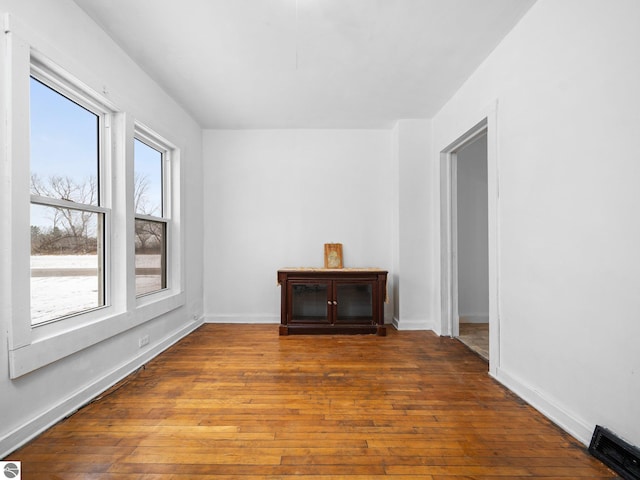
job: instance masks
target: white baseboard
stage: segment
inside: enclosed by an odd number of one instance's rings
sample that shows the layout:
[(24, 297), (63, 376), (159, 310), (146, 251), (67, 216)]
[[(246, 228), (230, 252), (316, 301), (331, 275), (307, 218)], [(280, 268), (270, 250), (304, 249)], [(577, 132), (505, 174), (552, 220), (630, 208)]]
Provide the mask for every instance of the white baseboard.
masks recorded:
[(280, 324), (280, 317), (266, 314), (262, 315), (248, 314), (243, 314), (221, 315), (213, 314), (215, 315), (205, 315), (204, 319), (205, 323), (232, 324)]
[(575, 414), (560, 405), (543, 392), (539, 391), (512, 375), (499, 368), (498, 367), (496, 375), (492, 375), (495, 379), (524, 400), (562, 429), (587, 446), (589, 445), (595, 425), (590, 425)]
[(434, 326), (432, 322), (428, 321), (427, 319), (411, 320), (404, 319), (400, 320), (396, 317), (394, 317), (392, 323), (396, 329), (400, 331), (423, 330), (434, 330)]
[(459, 314), (459, 323), (489, 323), (489, 315), (465, 314)]
[(80, 390), (73, 393), (46, 411), (6, 435), (0, 439), (0, 458), (3, 458), (60, 421), (74, 413), (95, 398), (148, 362), (155, 357), (202, 325), (202, 319), (198, 319), (171, 333), (158, 343), (154, 345), (148, 350), (133, 358)]

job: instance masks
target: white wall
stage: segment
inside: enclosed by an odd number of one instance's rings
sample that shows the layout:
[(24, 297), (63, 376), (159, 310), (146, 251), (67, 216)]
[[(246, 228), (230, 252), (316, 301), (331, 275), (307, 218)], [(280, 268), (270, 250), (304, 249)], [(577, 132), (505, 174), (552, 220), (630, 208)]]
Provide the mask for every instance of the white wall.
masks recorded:
[[(103, 92), (114, 105), (180, 147), (184, 186), (182, 226), (184, 233), (185, 300), (184, 305), (168, 313), (16, 379), (10, 380), (7, 348), (12, 308), (3, 296), (0, 312), (0, 458), (33, 435), (55, 422), (146, 361), (182, 335), (193, 329), (202, 313), (202, 236), (201, 130), (195, 122), (120, 50), (108, 36), (100, 29), (71, 1), (56, 1), (54, 6), (48, 0), (0, 0), (0, 12), (11, 14), (11, 25), (16, 27), (36, 49), (97, 92)], [(4, 188), (10, 186), (12, 165), (23, 162), (25, 158), (10, 158), (0, 168), (0, 179)], [(19, 246), (11, 245), (5, 229), (0, 239), (3, 262), (11, 257), (13, 249), (28, 249), (29, 245)], [(4, 203), (0, 209), (0, 223), (10, 225), (12, 205), (8, 204), (2, 190)], [(138, 348), (138, 338), (142, 333), (150, 335), (150, 344), (144, 348)], [(0, 279), (1, 290), (10, 290), (12, 280), (3, 273)], [(3, 153), (7, 138), (3, 119), (1, 142)], [(4, 75), (0, 79), (0, 87), (4, 93), (8, 88)], [(133, 325), (136, 320), (136, 311), (127, 312)], [(8, 265), (2, 264), (2, 271), (8, 271)], [(3, 93), (0, 103), (6, 98)]]
[[(323, 243), (343, 243), (344, 267), (375, 267), (392, 270), (392, 193), (391, 132), (384, 130), (210, 130), (204, 132), (205, 250), (204, 255), (204, 302), (206, 319), (213, 322), (264, 322), (279, 323), (280, 289), (275, 285), (278, 268), (304, 266), (323, 267)], [(386, 305), (386, 316), (391, 317), (391, 303)]]
[[(640, 269), (640, 225), (638, 218), (640, 166), (640, 63), (634, 60), (640, 56), (640, 3), (635, 0), (539, 0), (523, 19), (434, 118), (434, 157), (478, 121), (478, 115), (497, 99), (497, 152), (499, 189), (498, 212), (500, 351), (497, 377), (587, 444), (596, 423), (609, 428), (635, 445), (640, 445), (640, 350), (637, 343), (640, 337), (638, 273)], [(434, 161), (431, 187), (438, 188), (439, 167)], [(434, 228), (439, 228), (435, 212), (431, 211)]]
[(488, 213), (487, 154), (487, 136), (483, 135), (457, 152), (457, 210), (458, 312), (461, 323), (485, 323), (489, 321), (488, 223)]
[[(0, 0), (0, 11), (11, 12), (32, 28), (37, 44), (97, 91), (107, 90), (112, 101), (182, 147), (185, 160), (186, 306), (142, 326), (152, 337), (152, 348), (141, 353), (136, 344), (140, 329), (129, 331), (13, 381), (8, 378), (7, 330), (9, 320), (2, 305), (0, 345), (0, 456), (149, 357), (201, 312), (203, 267), (205, 272), (204, 304), (210, 321), (278, 321), (279, 301), (275, 270), (284, 266), (322, 265), (322, 243), (343, 242), (346, 266), (398, 267), (402, 276), (398, 320), (427, 318), (425, 324), (434, 324), (440, 312), (439, 269), (439, 152), (478, 122), (480, 113), (498, 99), (497, 155), (500, 192), (498, 212), (500, 355), (496, 376), (586, 443), (596, 423), (606, 426), (636, 445), (640, 444), (640, 381), (638, 272), (640, 268), (640, 227), (637, 221), (640, 136), (640, 65), (634, 61), (640, 51), (640, 4), (635, 0), (540, 0), (433, 120), (433, 137), (421, 136), (421, 122), (399, 124), (394, 131), (209, 131), (204, 133), (204, 174), (201, 166), (200, 129), (70, 1), (57, 1), (54, 9), (46, 0)], [(431, 146), (431, 164), (419, 163), (424, 146)], [(413, 257), (419, 269), (409, 269)]]
[(394, 325), (400, 330), (423, 329), (433, 329), (434, 319), (431, 315), (432, 301), (434, 289), (431, 263), (433, 242), (432, 238), (433, 230), (429, 228), (429, 216), (421, 214), (415, 215), (416, 209), (431, 209), (435, 201), (433, 190), (427, 186), (431, 145), (431, 120), (399, 120), (393, 130), (393, 153), (394, 171), (393, 182), (389, 184), (394, 192), (394, 236), (394, 266), (393, 270), (395, 303), (394, 308)]

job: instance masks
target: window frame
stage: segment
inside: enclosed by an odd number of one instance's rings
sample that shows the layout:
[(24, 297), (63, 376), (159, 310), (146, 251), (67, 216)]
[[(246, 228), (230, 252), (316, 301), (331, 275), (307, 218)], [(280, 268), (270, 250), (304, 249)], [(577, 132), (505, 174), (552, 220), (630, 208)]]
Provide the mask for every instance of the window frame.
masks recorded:
[[(136, 300), (144, 297), (161, 293), (171, 288), (172, 270), (171, 266), (172, 254), (172, 223), (171, 219), (172, 201), (172, 160), (175, 156), (176, 147), (141, 123), (135, 122), (133, 141), (137, 140), (160, 153), (161, 157), (161, 215), (157, 216), (138, 213), (133, 208), (134, 226), (136, 220), (160, 223), (164, 225), (164, 263), (162, 267), (164, 271), (164, 286), (160, 289), (139, 294), (136, 291)], [(135, 155), (133, 159), (135, 179)], [(135, 255), (135, 244), (134, 246), (134, 257)]]
[[(129, 144), (132, 151), (135, 138), (158, 150), (163, 152), (163, 216), (161, 221), (166, 222), (166, 238), (165, 242), (166, 258), (166, 287), (160, 290), (136, 296), (135, 289), (135, 265), (131, 265), (132, 285), (130, 293), (134, 300), (134, 307), (137, 315), (142, 315), (146, 318), (152, 318), (185, 304), (186, 296), (184, 289), (184, 232), (180, 226), (183, 215), (182, 208), (182, 185), (183, 177), (182, 172), (181, 149), (164, 135), (140, 121), (134, 120), (131, 130), (131, 140)], [(156, 222), (157, 217), (140, 215), (136, 214), (133, 202), (133, 191), (134, 187), (132, 178), (130, 193), (132, 199), (130, 210), (131, 214), (132, 234), (129, 244), (134, 251), (132, 255), (135, 264), (134, 225), (135, 218), (148, 219)], [(131, 169), (131, 176), (134, 176), (134, 159), (132, 154)]]
[(30, 61), (30, 77), (61, 96), (94, 114), (98, 120), (98, 140), (96, 177), (96, 182), (98, 190), (97, 205), (80, 203), (56, 198), (30, 194), (30, 205), (39, 205), (47, 207), (61, 208), (102, 215), (103, 222), (102, 229), (102, 242), (98, 252), (98, 260), (100, 265), (98, 280), (102, 290), (102, 304), (95, 307), (57, 317), (40, 322), (34, 324), (31, 317), (31, 327), (38, 328), (53, 323), (66, 320), (98, 310), (108, 308), (111, 304), (111, 290), (110, 271), (111, 257), (110, 242), (112, 210), (109, 203), (111, 196), (107, 193), (112, 188), (106, 173), (110, 170), (109, 165), (114, 159), (106, 145), (110, 143), (112, 118), (115, 112), (98, 99), (96, 95), (74, 85), (73, 80), (62, 75), (57, 71), (46, 65), (44, 60), (37, 55), (32, 54)]
[[(6, 127), (0, 130), (0, 136), (6, 147), (0, 153), (0, 178), (4, 184), (0, 191), (0, 211), (7, 227), (0, 230), (0, 302), (0, 314), (7, 327), (9, 377), (14, 379), (53, 363), (159, 317), (186, 304), (184, 285), (184, 235), (180, 220), (183, 216), (182, 187), (182, 167), (180, 149), (167, 141), (172, 150), (170, 167), (165, 182), (171, 182), (170, 208), (172, 221), (167, 235), (170, 242), (168, 269), (172, 272), (167, 288), (153, 295), (135, 298), (133, 187), (133, 151), (134, 125), (138, 125), (132, 112), (117, 107), (106, 87), (82, 65), (71, 63), (54, 48), (42, 43), (37, 48), (31, 41), (39, 39), (21, 25), (6, 25), (0, 48), (0, 63), (5, 68), (0, 82), (0, 115)], [(105, 236), (105, 248), (112, 257), (104, 264), (109, 286), (109, 305), (36, 327), (31, 325), (30, 291), (30, 210), (31, 202), (30, 179), (30, 162), (20, 160), (30, 158), (30, 120), (29, 116), (30, 80), (34, 63), (73, 91), (77, 90), (109, 111), (108, 138), (102, 143), (109, 160), (102, 163), (101, 177), (107, 181), (100, 194), (103, 202), (101, 207), (110, 209)], [(78, 75), (93, 80), (93, 86), (78, 79)], [(63, 67), (55, 59), (61, 59)]]

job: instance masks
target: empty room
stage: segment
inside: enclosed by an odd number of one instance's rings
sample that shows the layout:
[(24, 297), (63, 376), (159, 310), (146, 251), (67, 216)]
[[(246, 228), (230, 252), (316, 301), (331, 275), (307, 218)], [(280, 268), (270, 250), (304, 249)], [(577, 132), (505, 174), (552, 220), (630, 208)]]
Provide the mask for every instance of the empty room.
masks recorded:
[(640, 223), (637, 215), (640, 195), (640, 1), (627, 0), (0, 0), (2, 43), (0, 50), (0, 223), (0, 478), (36, 479), (385, 478), (437, 480), (515, 478), (640, 478), (640, 318)]

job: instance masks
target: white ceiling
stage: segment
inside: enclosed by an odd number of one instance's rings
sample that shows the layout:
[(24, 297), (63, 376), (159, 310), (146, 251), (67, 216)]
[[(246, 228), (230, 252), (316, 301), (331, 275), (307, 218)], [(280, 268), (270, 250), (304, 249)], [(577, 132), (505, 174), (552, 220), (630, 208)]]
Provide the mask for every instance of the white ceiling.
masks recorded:
[(390, 128), (398, 119), (431, 118), (462, 84), (536, 0), (98, 0), (75, 0), (116, 42), (205, 128)]

